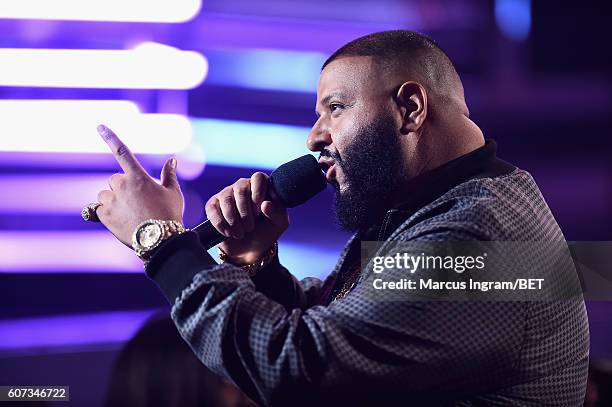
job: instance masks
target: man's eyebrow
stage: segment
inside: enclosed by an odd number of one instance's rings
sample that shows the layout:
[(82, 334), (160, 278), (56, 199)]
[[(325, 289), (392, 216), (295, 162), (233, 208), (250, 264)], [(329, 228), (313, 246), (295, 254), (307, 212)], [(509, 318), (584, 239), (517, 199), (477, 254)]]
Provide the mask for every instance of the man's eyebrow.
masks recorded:
[[(342, 99), (344, 99), (348, 98), (348, 97), (347, 93), (340, 91), (333, 91), (327, 95), (321, 100), (320, 105), (324, 105), (323, 106), (327, 105), (329, 101), (333, 98), (338, 97)], [(316, 109), (315, 109), (315, 113), (319, 118), (320, 114)]]

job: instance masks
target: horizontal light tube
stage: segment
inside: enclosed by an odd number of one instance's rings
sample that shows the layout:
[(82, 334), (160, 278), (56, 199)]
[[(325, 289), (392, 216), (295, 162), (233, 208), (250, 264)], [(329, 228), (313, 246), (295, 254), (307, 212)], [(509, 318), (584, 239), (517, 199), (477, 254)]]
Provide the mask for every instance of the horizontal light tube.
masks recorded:
[(142, 114), (134, 103), (123, 101), (40, 100), (0, 100), (0, 151), (5, 152), (76, 153), (109, 153), (108, 147), (96, 132), (96, 127), (102, 123), (114, 130), (135, 153), (152, 154), (172, 154), (182, 151), (190, 144), (192, 137), (192, 129), (189, 120), (184, 116), (172, 114)]
[[(18, 272), (23, 273), (34, 272), (38, 273), (45, 272), (91, 272), (104, 273), (133, 272), (144, 273), (142, 263), (131, 250), (117, 240), (109, 231), (0, 231), (0, 273)], [(338, 253), (334, 250), (314, 245), (307, 245), (295, 242), (281, 242), (279, 250), (280, 260), (299, 278), (310, 276), (323, 277), (331, 271), (336, 261)], [(216, 256), (216, 250), (210, 250), (211, 255)], [(313, 261), (304, 262), (305, 258)], [(36, 256), (32, 255), (34, 249)]]
[(158, 310), (153, 309), (149, 310), (123, 311), (99, 313), (55, 316), (0, 320), (0, 352), (7, 353), (23, 349), (65, 347), (101, 344), (122, 343), (133, 337), (147, 319)]
[[(6, 165), (24, 167), (91, 168), (116, 168), (116, 162), (108, 153), (108, 149), (95, 133), (95, 120), (105, 123), (117, 131), (134, 152), (148, 155), (141, 159), (153, 165), (161, 164), (171, 154), (182, 151), (179, 157), (179, 172), (187, 161), (192, 165), (198, 164), (270, 170), (285, 162), (309, 152), (305, 143), (311, 128), (285, 125), (209, 119), (191, 119), (189, 123), (182, 118), (170, 115), (135, 115), (138, 120), (149, 121), (151, 116), (171, 117), (178, 122), (168, 123), (163, 130), (155, 125), (148, 125), (146, 130), (129, 132), (113, 124), (109, 119), (112, 115), (102, 113), (78, 126), (69, 120), (69, 113), (64, 112), (65, 120), (59, 121), (53, 119), (54, 113), (41, 113), (32, 107), (31, 113), (21, 113), (22, 118), (43, 116), (53, 121), (51, 127), (43, 132), (53, 135), (53, 139), (38, 135), (45, 126), (38, 120), (26, 121), (21, 125), (7, 113), (5, 123), (0, 122), (0, 132), (7, 135), (14, 134), (19, 137), (0, 138), (0, 162)], [(2, 117), (2, 104), (0, 100), (0, 117)]]
[(86, 271), (97, 272), (143, 272), (142, 262), (135, 255), (132, 250), (121, 243), (109, 232), (103, 231), (51, 231), (47, 232), (13, 231), (1, 231), (0, 236), (0, 272), (82, 272)]
[(209, 119), (192, 119), (194, 134), (193, 148), (201, 148), (207, 164), (234, 167), (266, 169), (275, 169), (281, 164), (309, 152), (306, 147), (306, 142), (310, 129), (305, 127), (264, 123), (258, 123)]
[(327, 57), (324, 53), (288, 51), (267, 49), (254, 49), (250, 50), (237, 49), (229, 51), (214, 50), (206, 53), (211, 65), (215, 67), (207, 77), (207, 83), (245, 88), (300, 92), (307, 93), (315, 93), (321, 68)]
[(203, 82), (209, 66), (203, 55), (193, 51), (184, 51), (168, 46), (156, 43), (144, 43), (131, 50), (110, 50), (42, 49), (0, 48), (0, 86), (31, 87), (92, 88), (152, 89), (191, 89)]
[[(109, 189), (108, 181), (113, 174), (49, 174), (31, 175), (27, 174), (13, 175), (0, 175), (0, 191), (11, 191), (0, 198), (0, 213), (48, 215), (75, 215), (79, 214), (83, 206), (90, 201), (96, 199), (98, 192), (105, 189)], [(159, 183), (159, 178), (154, 178)], [(122, 171), (118, 167), (117, 172)]]
[(145, 22), (178, 23), (188, 21), (198, 14), (201, 7), (201, 0), (115, 0), (96, 1), (76, 0), (1, 0), (0, 5), (0, 19), (28, 19), (61, 20), (106, 21), (129, 22)]

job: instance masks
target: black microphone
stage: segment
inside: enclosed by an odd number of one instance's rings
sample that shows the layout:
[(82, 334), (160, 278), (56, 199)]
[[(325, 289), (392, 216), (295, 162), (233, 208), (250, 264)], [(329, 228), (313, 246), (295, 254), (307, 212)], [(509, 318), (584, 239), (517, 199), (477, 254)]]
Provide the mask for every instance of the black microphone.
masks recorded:
[[(314, 156), (308, 154), (281, 165), (270, 174), (268, 193), (266, 199), (277, 202), (288, 208), (292, 208), (305, 202), (323, 190), (326, 186), (327, 182), (324, 174), (318, 162)], [(201, 243), (208, 249), (220, 243), (226, 239), (212, 224), (208, 219), (193, 229), (198, 235)], [(259, 214), (260, 217), (265, 215)]]

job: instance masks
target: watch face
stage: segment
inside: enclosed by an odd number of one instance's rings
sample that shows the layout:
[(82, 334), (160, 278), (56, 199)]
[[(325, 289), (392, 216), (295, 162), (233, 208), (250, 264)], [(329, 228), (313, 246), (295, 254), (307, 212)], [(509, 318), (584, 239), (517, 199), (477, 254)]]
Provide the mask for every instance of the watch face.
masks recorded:
[(161, 237), (162, 235), (162, 230), (159, 224), (153, 223), (142, 226), (138, 234), (138, 240), (140, 245), (145, 249), (154, 246)]

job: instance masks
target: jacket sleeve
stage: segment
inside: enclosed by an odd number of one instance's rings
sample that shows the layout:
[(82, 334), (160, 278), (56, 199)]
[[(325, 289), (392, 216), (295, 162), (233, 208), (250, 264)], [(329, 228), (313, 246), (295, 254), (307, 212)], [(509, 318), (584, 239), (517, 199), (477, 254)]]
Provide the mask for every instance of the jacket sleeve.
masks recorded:
[(171, 315), (181, 335), (197, 356), (208, 368), (233, 381), (248, 395), (259, 403), (284, 405), (289, 400), (305, 400), (313, 394), (328, 394), (340, 397), (345, 393), (353, 396), (374, 391), (380, 394), (397, 389), (407, 392), (474, 391), (478, 386), (487, 387), (487, 379), (504, 374), (503, 369), (514, 364), (520, 349), (525, 315), (524, 306), (518, 303), (455, 303), (416, 301), (386, 301), (372, 297), (366, 284), (360, 284), (344, 298), (327, 306), (298, 307), (290, 308), (257, 290), (255, 283), (239, 268), (228, 264), (214, 264), (207, 253), (198, 248), (195, 240), (185, 236), (180, 244), (164, 246), (165, 253), (150, 268), (151, 276), (173, 304)]
[(322, 286), (322, 281), (316, 278), (306, 278), (300, 281), (288, 271), (285, 267), (281, 265), (277, 254), (272, 260), (268, 266), (260, 270), (252, 279), (256, 290), (272, 300), (277, 302), (283, 306), (288, 312), (295, 308), (306, 309), (317, 302)]
[[(190, 282), (197, 269), (186, 269), (182, 263), (189, 264), (196, 262), (203, 267), (212, 267), (217, 264), (201, 245), (194, 232), (189, 232), (171, 239), (158, 249), (146, 268), (147, 275), (157, 281), (172, 305), (181, 290)], [(260, 270), (252, 280), (257, 290), (272, 300), (282, 305), (288, 310), (295, 308), (304, 309), (317, 302), (322, 285), (322, 281), (316, 278), (306, 278), (300, 281), (287, 270), (280, 262), (277, 254), (266, 267)], [(158, 272), (161, 263), (173, 271), (168, 274)], [(170, 254), (174, 255), (172, 259), (167, 259)]]

